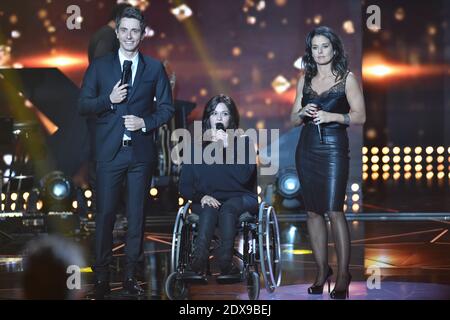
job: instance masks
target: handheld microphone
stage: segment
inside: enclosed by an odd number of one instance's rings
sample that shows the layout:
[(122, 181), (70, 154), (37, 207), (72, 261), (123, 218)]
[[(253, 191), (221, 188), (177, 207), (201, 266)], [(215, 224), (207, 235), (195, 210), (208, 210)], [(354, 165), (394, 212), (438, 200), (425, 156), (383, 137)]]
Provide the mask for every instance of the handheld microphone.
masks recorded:
[(225, 128), (223, 123), (218, 122), (217, 124), (216, 122), (216, 130), (221, 130), (225, 131)]
[[(320, 124), (316, 124), (319, 136), (320, 143), (322, 144), (323, 142), (321, 129), (321, 125)], [(318, 102), (317, 101), (313, 101), (313, 103), (317, 104), (317, 111), (322, 110), (322, 109)]]

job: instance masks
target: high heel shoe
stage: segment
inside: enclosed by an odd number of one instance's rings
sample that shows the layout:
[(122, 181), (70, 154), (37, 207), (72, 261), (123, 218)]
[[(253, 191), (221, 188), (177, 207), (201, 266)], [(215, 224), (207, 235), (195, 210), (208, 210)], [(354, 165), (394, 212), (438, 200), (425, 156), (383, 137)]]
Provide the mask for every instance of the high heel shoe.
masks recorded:
[(308, 294), (323, 294), (323, 288), (325, 284), (325, 281), (328, 285), (328, 293), (330, 293), (330, 285), (331, 279), (330, 279), (333, 274), (333, 270), (328, 265), (328, 271), (325, 280), (322, 285), (314, 285), (308, 288)]
[(349, 274), (349, 279), (347, 285), (347, 287), (343, 290), (335, 290), (334, 288), (330, 294), (330, 298), (335, 299), (344, 299), (349, 298), (349, 288), (352, 278), (351, 274)]

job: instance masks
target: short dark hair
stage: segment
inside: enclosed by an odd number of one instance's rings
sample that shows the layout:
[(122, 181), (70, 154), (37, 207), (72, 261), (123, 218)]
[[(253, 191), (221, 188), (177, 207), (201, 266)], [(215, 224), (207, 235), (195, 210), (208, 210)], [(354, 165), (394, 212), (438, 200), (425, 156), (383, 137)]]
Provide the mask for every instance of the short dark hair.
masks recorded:
[(140, 22), (141, 33), (145, 32), (146, 25), (145, 20), (143, 13), (139, 9), (132, 7), (128, 7), (123, 10), (122, 14), (116, 17), (116, 28), (118, 31), (120, 24), (120, 22), (122, 18), (131, 18), (136, 19)]
[(237, 109), (236, 105), (232, 98), (224, 94), (220, 94), (213, 97), (207, 102), (203, 113), (202, 122), (202, 128), (203, 132), (211, 128), (211, 124), (209, 120), (210, 116), (214, 112), (216, 108), (219, 103), (224, 103), (228, 109), (230, 113), (231, 119), (230, 117), (229, 129), (238, 129), (240, 120), (239, 113)]
[(116, 21), (117, 16), (121, 16), (124, 10), (129, 7), (132, 7), (132, 5), (128, 3), (119, 3), (121, 4), (117, 4), (112, 8), (110, 16), (110, 20)]

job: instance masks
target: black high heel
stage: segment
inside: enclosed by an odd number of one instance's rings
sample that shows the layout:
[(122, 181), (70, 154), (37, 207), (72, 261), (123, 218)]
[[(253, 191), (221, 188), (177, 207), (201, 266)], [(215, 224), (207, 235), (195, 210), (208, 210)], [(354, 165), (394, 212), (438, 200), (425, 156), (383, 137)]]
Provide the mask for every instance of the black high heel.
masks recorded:
[(351, 274), (349, 274), (349, 279), (347, 285), (347, 287), (343, 290), (335, 290), (334, 288), (330, 294), (330, 298), (335, 299), (344, 299), (349, 298), (349, 288), (352, 278)]
[(328, 293), (330, 293), (330, 287), (331, 279), (330, 279), (333, 274), (333, 270), (328, 265), (328, 270), (327, 275), (323, 284), (321, 285), (314, 285), (308, 288), (308, 294), (323, 294), (323, 288), (325, 284), (325, 281), (328, 285)]

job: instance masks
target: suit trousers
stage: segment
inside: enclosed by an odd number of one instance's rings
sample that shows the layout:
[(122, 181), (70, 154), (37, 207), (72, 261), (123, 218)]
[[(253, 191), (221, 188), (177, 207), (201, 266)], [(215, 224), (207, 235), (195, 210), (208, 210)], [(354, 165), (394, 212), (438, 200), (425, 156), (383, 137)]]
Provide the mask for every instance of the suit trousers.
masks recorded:
[(144, 215), (144, 206), (145, 198), (151, 182), (151, 172), (152, 165), (149, 163), (140, 163), (134, 161), (132, 147), (123, 146), (113, 160), (106, 162), (97, 162), (96, 173), (97, 171), (97, 206), (95, 239), (95, 261), (94, 270), (96, 274), (96, 280), (109, 281), (109, 266), (112, 261), (113, 232), (118, 203), (121, 196), (122, 186), (125, 178), (127, 195), (126, 196), (127, 202), (126, 206), (128, 227), (126, 238), (125, 253), (126, 258), (125, 265), (125, 278), (133, 277), (135, 276), (137, 264), (143, 253)]

